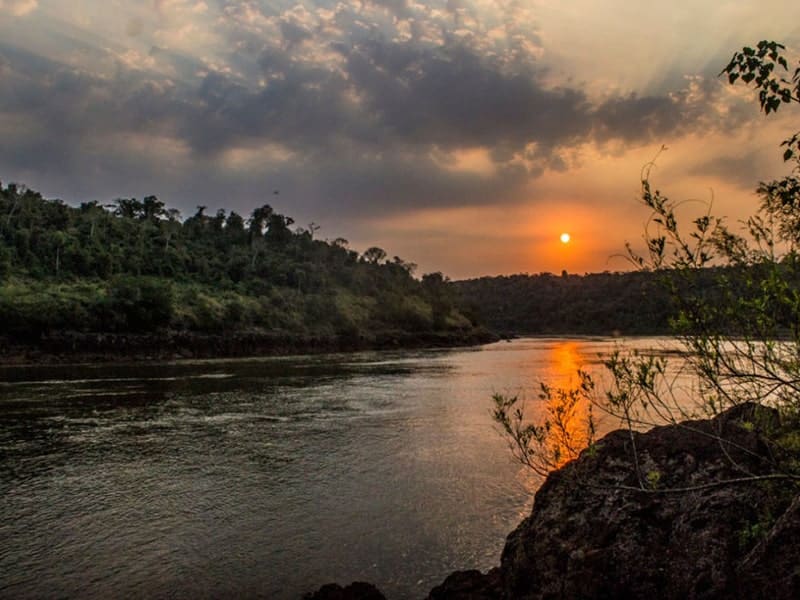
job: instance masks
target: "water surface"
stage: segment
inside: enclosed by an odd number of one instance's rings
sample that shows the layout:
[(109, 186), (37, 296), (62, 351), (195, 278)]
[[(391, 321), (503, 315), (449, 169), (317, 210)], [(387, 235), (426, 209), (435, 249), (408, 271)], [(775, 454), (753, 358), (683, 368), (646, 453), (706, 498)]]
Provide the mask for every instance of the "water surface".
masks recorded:
[[(523, 393), (535, 404), (540, 379), (563, 386), (574, 380), (577, 367), (597, 369), (600, 354), (609, 352), (617, 342), (603, 339), (527, 339), (470, 349), (363, 353), (282, 358), (192, 361), (152, 365), (116, 365), (0, 368), (0, 597), (80, 597), (215, 598), (228, 597), (296, 598), (325, 582), (365, 580), (375, 583), (391, 598), (421, 598), (453, 570), (497, 565), (505, 537), (530, 510), (537, 480), (514, 462), (489, 416), (493, 392)], [(655, 340), (638, 340), (640, 347), (656, 345)]]

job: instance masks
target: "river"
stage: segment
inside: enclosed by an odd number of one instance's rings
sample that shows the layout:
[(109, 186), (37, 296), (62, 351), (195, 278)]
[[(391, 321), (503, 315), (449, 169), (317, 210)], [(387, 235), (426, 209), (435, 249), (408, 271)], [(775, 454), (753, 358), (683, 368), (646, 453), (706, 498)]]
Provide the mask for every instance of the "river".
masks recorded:
[[(392, 599), (421, 598), (453, 570), (496, 566), (506, 536), (530, 510), (538, 480), (514, 461), (490, 417), (492, 393), (520, 393), (536, 403), (539, 380), (561, 385), (576, 381), (576, 368), (599, 369), (599, 355), (611, 352), (618, 339), (519, 339), (470, 349), (383, 352), (232, 360), (186, 361), (165, 364), (0, 367), (0, 596), (19, 598), (107, 598), (111, 597), (188, 598), (256, 597), (294, 599), (328, 581), (370, 580)], [(637, 339), (638, 347), (657, 347), (661, 340)]]

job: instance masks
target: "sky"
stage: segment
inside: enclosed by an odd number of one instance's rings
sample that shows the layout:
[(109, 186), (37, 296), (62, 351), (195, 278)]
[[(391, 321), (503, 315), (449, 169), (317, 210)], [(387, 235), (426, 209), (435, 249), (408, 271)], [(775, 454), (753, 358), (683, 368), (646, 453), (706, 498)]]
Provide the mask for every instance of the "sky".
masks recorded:
[[(316, 223), (318, 238), (346, 238), (357, 251), (374, 245), (419, 266), (417, 274), (439, 270), (454, 279), (500, 274), (618, 271), (630, 268), (622, 256), (626, 241), (640, 246), (648, 214), (638, 199), (642, 168), (657, 156), (652, 183), (691, 212), (712, 209), (735, 223), (756, 209), (755, 185), (786, 173), (778, 143), (799, 128), (798, 110), (790, 107), (767, 119), (759, 113), (753, 90), (727, 84), (718, 74), (736, 50), (766, 38), (785, 43), (794, 61), (800, 49), (800, 6), (796, 1), (700, 0), (649, 3), (626, 0), (257, 0), (0, 0), (0, 182), (21, 182), (47, 196), (73, 202), (154, 195), (189, 217), (199, 205), (236, 211), (245, 216), (266, 202), (304, 227)], [(559, 242), (561, 232), (571, 233), (570, 244)]]

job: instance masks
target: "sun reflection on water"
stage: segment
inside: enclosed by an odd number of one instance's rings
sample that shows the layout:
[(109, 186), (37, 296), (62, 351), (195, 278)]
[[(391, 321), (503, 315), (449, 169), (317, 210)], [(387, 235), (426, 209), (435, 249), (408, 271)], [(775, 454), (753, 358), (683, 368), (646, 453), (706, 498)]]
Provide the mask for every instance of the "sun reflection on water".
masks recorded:
[(581, 341), (565, 340), (554, 343), (548, 355), (550, 380), (544, 382), (548, 387), (549, 393), (543, 394), (540, 415), (550, 423), (550, 427), (547, 442), (547, 452), (554, 467), (558, 468), (575, 458), (591, 441), (589, 426), (591, 411), (590, 399), (581, 390), (581, 378), (578, 372), (587, 369), (587, 360), (585, 354), (585, 346)]
[(546, 382), (556, 386), (569, 386), (577, 382), (578, 370), (583, 368), (586, 362), (583, 354), (581, 350), (581, 342), (569, 340), (565, 340), (554, 343), (548, 357), (549, 361), (549, 370), (552, 374), (553, 378), (552, 382)]

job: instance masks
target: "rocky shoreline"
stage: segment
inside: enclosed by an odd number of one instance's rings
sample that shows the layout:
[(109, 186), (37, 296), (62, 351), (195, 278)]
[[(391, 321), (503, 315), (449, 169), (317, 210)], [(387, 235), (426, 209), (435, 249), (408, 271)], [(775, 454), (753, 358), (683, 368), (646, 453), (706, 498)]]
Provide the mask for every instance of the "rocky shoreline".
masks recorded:
[(169, 360), (269, 356), (394, 349), (439, 348), (479, 345), (499, 340), (496, 335), (484, 329), (475, 329), (470, 331), (409, 333), (404, 331), (390, 331), (368, 336), (347, 336), (303, 335), (257, 331), (215, 334), (174, 331), (146, 334), (59, 332), (27, 340), (0, 337), (0, 361), (7, 365)]
[[(532, 512), (508, 537), (499, 566), (484, 574), (474, 570), (453, 573), (429, 593), (428, 600), (513, 600), (646, 598), (650, 600), (757, 598), (788, 600), (800, 597), (800, 493), (797, 482), (776, 475), (776, 464), (797, 457), (776, 455), (761, 433), (780, 424), (777, 411), (748, 403), (731, 409), (710, 420), (689, 421), (678, 425), (658, 427), (646, 433), (612, 432), (577, 459), (550, 475), (537, 493)], [(370, 584), (356, 583), (346, 587), (331, 584), (305, 597), (309, 600), (381, 600), (385, 597)], [(641, 473), (651, 474), (643, 490), (631, 460), (635, 446)]]

